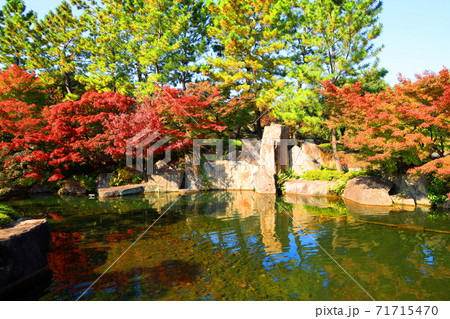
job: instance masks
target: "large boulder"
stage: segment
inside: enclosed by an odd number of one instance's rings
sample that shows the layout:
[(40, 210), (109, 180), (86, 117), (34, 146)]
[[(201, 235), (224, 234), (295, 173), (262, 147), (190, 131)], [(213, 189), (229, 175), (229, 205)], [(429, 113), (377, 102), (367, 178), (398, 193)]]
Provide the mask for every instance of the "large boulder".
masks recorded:
[(30, 190), (30, 194), (43, 194), (50, 193), (50, 190), (48, 185), (46, 184), (34, 184)]
[(58, 195), (82, 195), (87, 193), (86, 189), (82, 186), (80, 182), (72, 179), (69, 179), (64, 182), (63, 188), (62, 186), (58, 191)]
[(47, 254), (49, 248), (50, 236), (50, 232), (46, 219), (40, 219), (38, 220), (19, 220), (14, 223), (12, 227), (0, 230), (0, 295), (7, 290), (12, 289), (14, 285), (20, 281), (21, 284), (35, 276), (40, 272), (48, 269)]
[(322, 196), (329, 195), (333, 195), (333, 192), (331, 190), (337, 186), (337, 183), (330, 181), (320, 181), (298, 180), (290, 180), (285, 182), (284, 186), (285, 186), (285, 194), (308, 195)]
[(112, 177), (112, 173), (100, 173), (97, 177), (97, 189), (110, 187), (110, 182)]
[(414, 206), (416, 205), (414, 199), (406, 197), (407, 196), (396, 194), (398, 195), (391, 195), (391, 198), (394, 204), (405, 206)]
[(263, 136), (261, 143), (260, 155), (261, 157), (260, 165), (266, 166), (275, 174), (285, 170), (289, 167), (289, 156), (288, 151), (289, 131), (288, 127), (284, 125), (276, 124), (273, 123), (269, 126), (265, 126)]
[(185, 187), (186, 191), (193, 192), (199, 191), (203, 190), (204, 185), (203, 180), (203, 178), (201, 170), (200, 165), (195, 165), (192, 156), (186, 155), (185, 160)]
[(183, 176), (183, 172), (179, 171), (170, 171), (163, 174), (156, 174), (148, 176), (148, 181), (145, 185), (145, 192), (178, 192), (180, 189)]
[(303, 149), (298, 146), (294, 146), (289, 152), (290, 158), (290, 166), (293, 172), (299, 175), (301, 175), (307, 171), (312, 170), (320, 170), (320, 163), (315, 161), (308, 155), (303, 151)]
[(324, 147), (323, 147), (316, 145), (312, 139), (306, 139), (302, 144), (301, 148), (303, 152), (307, 154), (313, 161), (319, 165), (323, 165), (329, 167), (333, 166), (332, 159), (332, 155), (330, 150)]
[(101, 198), (113, 197), (117, 197), (129, 195), (141, 194), (144, 193), (145, 189), (145, 185), (141, 184), (136, 184), (134, 185), (129, 185), (113, 187), (105, 188), (98, 189), (98, 196)]
[(261, 158), (260, 155), (261, 145), (261, 141), (257, 139), (243, 139), (242, 142), (242, 150), (237, 158), (237, 160), (242, 161), (244, 161), (255, 165), (260, 162)]
[(409, 176), (403, 176), (398, 184), (400, 192), (402, 192), (408, 197), (413, 198), (416, 204), (419, 205), (431, 206), (430, 202), (427, 195), (428, 191), (428, 186), (430, 185), (425, 176), (419, 177), (421, 178), (415, 179)]
[(260, 166), (257, 171), (254, 178), (255, 186), (255, 190), (257, 193), (264, 194), (276, 194), (275, 176), (273, 171), (270, 167), (264, 166)]
[(254, 183), (255, 175), (258, 170), (258, 166), (244, 161), (237, 161), (219, 160), (217, 161), (204, 163), (203, 167), (209, 184), (210, 189), (221, 190), (253, 190), (255, 187)]
[(363, 177), (357, 177), (349, 181), (346, 186), (342, 195), (342, 197), (358, 203), (360, 204), (378, 206), (389, 206), (393, 204), (393, 202), (389, 194), (389, 192), (393, 185), (391, 182), (377, 177), (370, 177), (367, 176)]

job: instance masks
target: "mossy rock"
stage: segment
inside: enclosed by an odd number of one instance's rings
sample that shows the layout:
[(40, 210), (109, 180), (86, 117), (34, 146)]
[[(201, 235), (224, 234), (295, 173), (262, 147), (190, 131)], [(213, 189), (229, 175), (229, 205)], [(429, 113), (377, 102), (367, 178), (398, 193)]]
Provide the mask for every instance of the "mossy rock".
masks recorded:
[(8, 226), (12, 223), (12, 219), (7, 215), (2, 213), (0, 213), (0, 228), (3, 228)]
[(16, 219), (20, 218), (20, 217), (19, 213), (12, 208), (8, 206), (0, 204), (0, 214), (2, 214), (6, 215), (12, 219), (12, 220), (16, 220)]

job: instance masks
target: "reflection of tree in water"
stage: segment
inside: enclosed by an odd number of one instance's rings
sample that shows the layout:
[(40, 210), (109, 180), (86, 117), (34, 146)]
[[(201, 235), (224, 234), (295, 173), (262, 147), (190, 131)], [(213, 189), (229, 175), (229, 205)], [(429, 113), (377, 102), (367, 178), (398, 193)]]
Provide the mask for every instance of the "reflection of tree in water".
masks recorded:
[[(318, 243), (322, 246), (377, 299), (448, 299), (445, 286), (449, 284), (448, 237), (444, 234), (431, 234), (387, 228), (382, 226), (349, 221), (342, 205), (333, 200), (310, 197), (297, 198), (286, 196), (286, 201), (250, 192), (211, 192), (185, 195), (180, 198), (178, 194), (156, 194), (101, 202), (80, 200), (52, 200), (48, 206), (40, 199), (34, 211), (50, 217), (53, 240), (49, 261), (54, 274), (54, 282), (43, 299), (75, 299), (164, 211), (172, 207), (149, 231), (94, 287), (85, 299), (196, 300), (200, 299), (235, 300), (302, 300), (369, 299), (364, 293), (318, 246), (302, 229), (306, 229)], [(78, 209), (70, 209), (69, 205), (75, 204)], [(301, 224), (300, 228), (288, 214)], [(376, 216), (381, 219), (391, 215)], [(16, 201), (16, 207), (24, 204)]]

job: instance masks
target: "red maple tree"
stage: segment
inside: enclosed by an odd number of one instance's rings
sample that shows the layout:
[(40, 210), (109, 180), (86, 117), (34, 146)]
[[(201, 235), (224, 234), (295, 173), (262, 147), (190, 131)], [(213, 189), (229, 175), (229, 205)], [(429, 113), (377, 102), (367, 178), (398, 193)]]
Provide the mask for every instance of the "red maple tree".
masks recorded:
[[(448, 69), (444, 69), (438, 74), (428, 72), (419, 76), (416, 82), (401, 78), (400, 83), (393, 88), (388, 88), (379, 94), (363, 93), (359, 83), (349, 86), (338, 88), (329, 82), (324, 82), (322, 92), (327, 101), (330, 112), (329, 127), (343, 128), (344, 133), (342, 138), (345, 146), (357, 151), (358, 157), (380, 166), (389, 172), (400, 171), (407, 171), (411, 173), (430, 173), (442, 177), (450, 177), (450, 168), (448, 156), (444, 157), (449, 142), (450, 124), (450, 77)], [(437, 153), (441, 158), (432, 160), (432, 153)]]

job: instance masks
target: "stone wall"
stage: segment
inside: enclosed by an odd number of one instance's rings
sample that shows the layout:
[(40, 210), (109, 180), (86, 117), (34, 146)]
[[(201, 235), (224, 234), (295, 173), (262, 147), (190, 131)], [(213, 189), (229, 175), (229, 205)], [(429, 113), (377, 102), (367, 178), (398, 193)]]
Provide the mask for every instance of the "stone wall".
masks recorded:
[(21, 283), (22, 286), (24, 282), (37, 274), (48, 269), (47, 256), (50, 240), (50, 232), (46, 219), (38, 220), (19, 220), (15, 222), (12, 227), (0, 230), (0, 295), (9, 290), (14, 289), (14, 285)]

